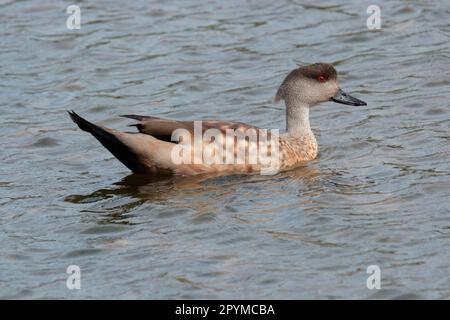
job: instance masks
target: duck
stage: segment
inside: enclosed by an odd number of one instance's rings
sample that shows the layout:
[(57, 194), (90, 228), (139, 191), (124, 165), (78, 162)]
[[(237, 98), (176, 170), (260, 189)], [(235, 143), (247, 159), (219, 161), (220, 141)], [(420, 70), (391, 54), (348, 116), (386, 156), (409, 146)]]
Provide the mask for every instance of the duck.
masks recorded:
[(329, 63), (315, 63), (296, 68), (287, 74), (276, 92), (275, 102), (284, 101), (286, 112), (286, 128), (282, 134), (276, 129), (269, 130), (241, 122), (216, 120), (193, 121), (168, 119), (151, 116), (129, 114), (121, 116), (136, 121), (131, 126), (136, 128), (136, 132), (125, 132), (97, 125), (88, 121), (73, 111), (68, 111), (70, 118), (80, 129), (93, 135), (107, 150), (133, 173), (154, 176), (171, 175), (228, 174), (253, 173), (272, 174), (301, 166), (315, 159), (318, 154), (318, 144), (310, 125), (309, 113), (311, 108), (328, 101), (353, 106), (366, 106), (365, 102), (346, 93), (340, 88), (336, 69)]

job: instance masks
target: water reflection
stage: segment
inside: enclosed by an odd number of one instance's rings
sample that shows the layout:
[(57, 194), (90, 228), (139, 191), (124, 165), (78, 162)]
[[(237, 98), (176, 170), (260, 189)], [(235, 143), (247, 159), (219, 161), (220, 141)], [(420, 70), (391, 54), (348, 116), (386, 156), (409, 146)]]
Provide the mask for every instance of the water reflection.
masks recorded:
[(187, 207), (193, 210), (197, 218), (220, 211), (220, 206), (225, 204), (223, 199), (238, 195), (243, 186), (256, 186), (264, 185), (264, 188), (272, 189), (276, 192), (282, 192), (283, 184), (287, 182), (291, 183), (300, 182), (309, 189), (309, 194), (317, 196), (320, 194), (320, 189), (315, 183), (318, 177), (322, 175), (317, 167), (311, 165), (270, 176), (252, 175), (229, 175), (225, 176), (211, 175), (160, 177), (151, 177), (143, 175), (131, 174), (114, 183), (108, 187), (104, 187), (85, 195), (75, 194), (65, 197), (65, 201), (76, 204), (91, 205), (81, 211), (85, 212), (102, 214), (99, 223), (117, 223), (126, 224), (130, 223), (130, 213), (144, 204), (152, 204), (160, 206), (169, 205), (173, 215)]

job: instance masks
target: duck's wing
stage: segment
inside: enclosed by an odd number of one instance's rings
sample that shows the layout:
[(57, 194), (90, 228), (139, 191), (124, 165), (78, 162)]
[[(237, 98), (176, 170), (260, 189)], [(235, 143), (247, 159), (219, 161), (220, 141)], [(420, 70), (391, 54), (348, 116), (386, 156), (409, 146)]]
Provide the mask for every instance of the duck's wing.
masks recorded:
[(239, 122), (227, 121), (203, 120), (197, 122), (195, 121), (181, 121), (159, 118), (150, 116), (132, 115), (122, 115), (122, 117), (130, 118), (138, 121), (136, 124), (130, 126), (136, 126), (140, 133), (150, 135), (160, 140), (171, 142), (175, 142), (171, 139), (174, 132), (178, 129), (184, 129), (194, 135), (194, 130), (196, 125), (201, 127), (202, 135), (209, 129), (215, 129), (220, 131), (224, 135), (226, 135), (227, 130), (240, 131), (244, 132), (249, 129), (258, 129), (258, 127)]

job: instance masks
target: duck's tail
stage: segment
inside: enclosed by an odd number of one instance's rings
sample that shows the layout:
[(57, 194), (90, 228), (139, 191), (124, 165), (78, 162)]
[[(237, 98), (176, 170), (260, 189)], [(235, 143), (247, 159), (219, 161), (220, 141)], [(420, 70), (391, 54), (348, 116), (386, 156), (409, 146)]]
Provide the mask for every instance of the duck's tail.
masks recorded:
[(145, 164), (141, 161), (140, 156), (130, 146), (126, 145), (120, 137), (121, 134), (127, 134), (98, 126), (81, 117), (73, 111), (68, 111), (69, 114), (74, 123), (76, 123), (81, 130), (91, 133), (96, 139), (130, 170), (136, 173), (146, 173), (148, 169)]

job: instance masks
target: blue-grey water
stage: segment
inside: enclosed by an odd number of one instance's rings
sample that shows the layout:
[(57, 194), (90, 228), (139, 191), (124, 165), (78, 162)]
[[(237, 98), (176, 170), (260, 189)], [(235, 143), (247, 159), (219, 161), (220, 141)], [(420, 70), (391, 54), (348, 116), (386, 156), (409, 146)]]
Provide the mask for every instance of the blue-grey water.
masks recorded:
[[(270, 1), (266, 0), (196, 1), (0, 1), (0, 298), (119, 298), (175, 298), (384, 299), (407, 298), (450, 299), (450, 59), (450, 5), (448, 1)], [(76, 128), (65, 112), (71, 108), (90, 120), (119, 130), (129, 130), (130, 121), (117, 115), (135, 113), (178, 119), (206, 119), (237, 120), (269, 128), (284, 128), (284, 109), (271, 101), (285, 74), (298, 65), (317, 61), (332, 62), (339, 71), (341, 87), (369, 104), (365, 108), (326, 103), (311, 110), (311, 122), (320, 147), (320, 156), (303, 168), (269, 177), (260, 175), (213, 178), (176, 178), (156, 179), (134, 176), (92, 137)], [(66, 8), (73, 3), (81, 7), (81, 30), (68, 30)], [(368, 30), (366, 8), (373, 3), (381, 7), (381, 30)], [(68, 265), (81, 267), (81, 290), (69, 290), (66, 286)], [(381, 289), (368, 290), (366, 283), (369, 265), (378, 265), (381, 271)]]

